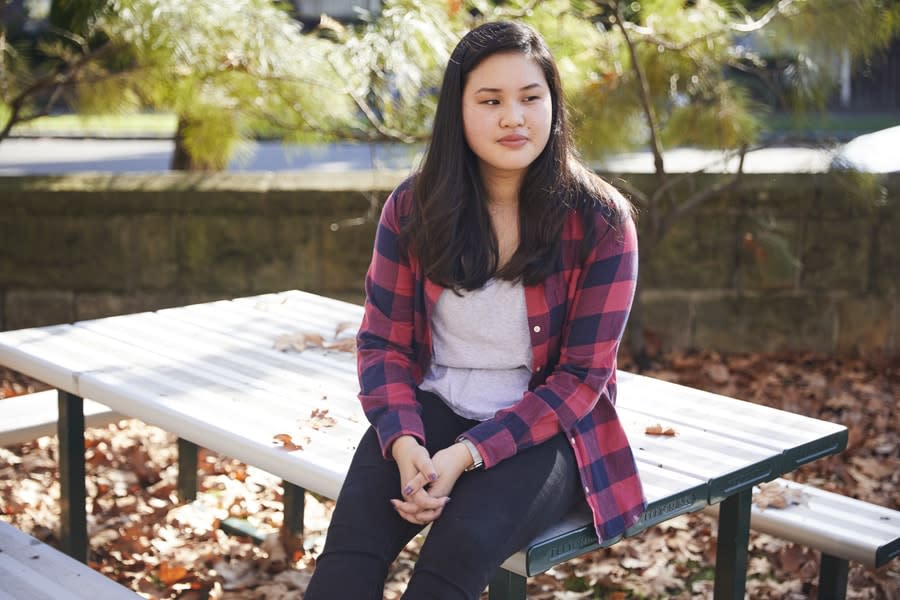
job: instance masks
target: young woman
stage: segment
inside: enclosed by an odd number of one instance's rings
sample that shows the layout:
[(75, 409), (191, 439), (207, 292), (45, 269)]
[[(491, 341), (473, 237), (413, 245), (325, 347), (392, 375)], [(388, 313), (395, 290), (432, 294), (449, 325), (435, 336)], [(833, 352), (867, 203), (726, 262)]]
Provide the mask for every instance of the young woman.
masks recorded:
[(440, 94), (431, 142), (419, 172), (392, 193), (383, 209), (366, 282), (365, 316), (358, 335), (360, 399), (372, 426), (361, 440), (335, 508), (324, 549), (304, 598), (381, 599), (388, 567), (411, 537), (431, 523), (404, 599), (477, 599), (499, 564), (581, 501), (589, 503), (599, 540), (615, 537), (637, 521), (646, 506), (630, 448), (615, 411), (617, 351), (634, 294), (638, 260), (636, 236), (629, 202), (578, 162), (571, 144), (558, 72), (544, 41), (529, 26), (497, 21), (476, 28), (461, 40), (449, 59)]

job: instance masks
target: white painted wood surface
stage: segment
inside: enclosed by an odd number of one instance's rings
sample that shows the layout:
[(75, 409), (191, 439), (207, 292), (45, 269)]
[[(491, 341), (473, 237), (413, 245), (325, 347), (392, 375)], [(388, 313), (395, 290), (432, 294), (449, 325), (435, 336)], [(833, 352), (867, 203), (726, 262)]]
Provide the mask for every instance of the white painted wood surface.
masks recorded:
[[(12, 397), (0, 400), (0, 447), (32, 441), (40, 436), (57, 435), (58, 407), (58, 393), (55, 389)], [(100, 427), (117, 421), (125, 417), (94, 401), (85, 398), (84, 403), (85, 427)]]
[(0, 600), (133, 600), (141, 597), (126, 588), (50, 546), (22, 532), (0, 519)]
[[(279, 335), (318, 334), (328, 343), (343, 329), (340, 338), (353, 337), (362, 316), (362, 307), (298, 291), (279, 293), (49, 327), (0, 333), (0, 363), (67, 391), (101, 403), (122, 414), (136, 417), (198, 444), (263, 469), (307, 489), (333, 498), (337, 495), (357, 442), (368, 425), (357, 399), (356, 361), (351, 353), (312, 347), (302, 352), (282, 352), (273, 347)], [(619, 412), (634, 450), (650, 502), (711, 482), (725, 482), (736, 475), (772, 478), (771, 463), (785, 451), (843, 428), (839, 426), (657, 380), (619, 372)], [(657, 422), (676, 427), (678, 435), (670, 437), (647, 436), (644, 429)], [(277, 434), (288, 434), (303, 449), (287, 452), (273, 440)], [(327, 411), (326, 419), (316, 418), (315, 411)]]
[[(895, 556), (897, 551), (897, 541), (900, 536), (900, 511), (894, 510), (784, 479), (777, 479), (778, 483), (791, 492), (789, 496), (796, 501), (784, 508), (761, 508), (754, 504), (751, 509), (751, 529), (818, 550), (829, 555), (860, 563), (870, 567), (876, 567), (876, 551), (893, 543)], [(717, 505), (706, 509), (713, 514), (717, 514)]]

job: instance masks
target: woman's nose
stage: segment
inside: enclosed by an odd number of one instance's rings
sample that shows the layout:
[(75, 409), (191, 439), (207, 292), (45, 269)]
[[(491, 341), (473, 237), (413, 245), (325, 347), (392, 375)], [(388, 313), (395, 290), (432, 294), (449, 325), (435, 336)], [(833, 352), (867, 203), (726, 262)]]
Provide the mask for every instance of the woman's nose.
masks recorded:
[(507, 105), (507, 109), (502, 113), (500, 125), (503, 127), (514, 127), (521, 126), (524, 122), (524, 112), (522, 106), (518, 103), (512, 103)]

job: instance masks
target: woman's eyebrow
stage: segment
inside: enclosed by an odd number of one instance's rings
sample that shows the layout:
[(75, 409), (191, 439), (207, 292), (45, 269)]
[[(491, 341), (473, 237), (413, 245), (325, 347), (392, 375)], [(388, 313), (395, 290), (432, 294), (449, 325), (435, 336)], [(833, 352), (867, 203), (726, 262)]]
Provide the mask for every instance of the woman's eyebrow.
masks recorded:
[[(504, 90), (497, 88), (482, 87), (475, 91), (476, 94), (481, 93), (499, 93)], [(536, 82), (522, 87), (519, 91), (524, 91), (540, 87), (542, 87), (540, 83)]]

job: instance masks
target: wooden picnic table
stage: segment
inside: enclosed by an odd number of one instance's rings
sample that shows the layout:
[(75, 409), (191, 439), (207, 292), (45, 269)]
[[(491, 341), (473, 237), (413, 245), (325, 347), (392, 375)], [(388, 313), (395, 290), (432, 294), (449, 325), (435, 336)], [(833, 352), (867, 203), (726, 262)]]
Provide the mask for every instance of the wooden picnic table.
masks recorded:
[[(187, 306), (158, 311), (0, 333), (0, 363), (60, 389), (60, 467), (63, 546), (70, 554), (85, 561), (87, 540), (84, 508), (83, 397), (178, 435), (186, 450), (199, 445), (260, 468), (285, 479), (286, 493), (302, 495), (304, 489), (336, 498), (357, 442), (368, 425), (356, 397), (358, 387), (354, 354), (331, 346), (338, 339), (352, 339), (362, 316), (362, 307), (298, 290)], [(808, 462), (844, 450), (848, 437), (844, 426), (620, 371), (618, 410), (634, 450), (649, 506), (641, 522), (625, 534), (631, 535), (670, 518), (720, 502), (715, 598), (744, 598), (752, 486), (785, 474)], [(504, 570), (491, 586), (492, 598), (523, 589), (525, 578), (597, 546), (586, 504), (504, 563)], [(315, 344), (302, 351), (276, 349), (278, 338), (301, 335)], [(677, 436), (650, 436), (644, 431), (655, 422), (676, 429)], [(303, 448), (287, 452), (275, 437), (285, 434)]]

